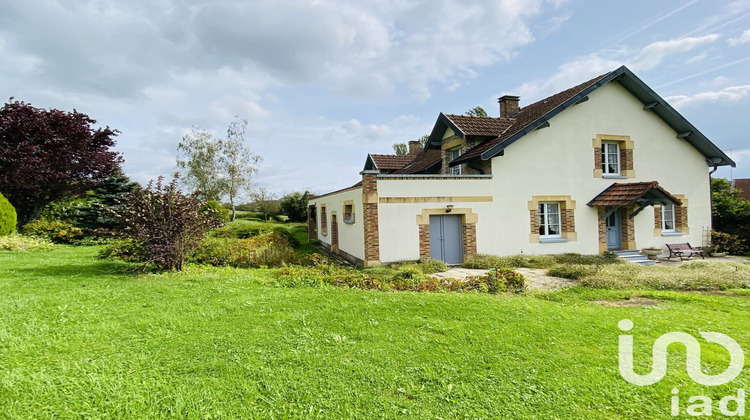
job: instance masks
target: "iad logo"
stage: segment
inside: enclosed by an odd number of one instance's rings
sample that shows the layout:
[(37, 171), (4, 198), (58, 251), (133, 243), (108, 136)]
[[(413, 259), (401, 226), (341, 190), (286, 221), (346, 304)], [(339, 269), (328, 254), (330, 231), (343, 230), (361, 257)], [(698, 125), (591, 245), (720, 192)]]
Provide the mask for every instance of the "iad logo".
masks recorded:
[[(722, 385), (732, 381), (739, 375), (744, 366), (744, 352), (740, 345), (729, 336), (714, 332), (699, 332), (707, 342), (716, 343), (726, 348), (730, 356), (729, 366), (724, 372), (714, 375), (707, 375), (701, 371), (701, 346), (697, 339), (689, 334), (681, 332), (670, 332), (658, 337), (653, 346), (651, 372), (645, 375), (639, 375), (633, 371), (633, 335), (619, 335), (619, 370), (622, 377), (627, 381), (635, 385), (644, 386), (655, 384), (665, 376), (667, 367), (667, 349), (670, 344), (679, 343), (685, 346), (686, 352), (686, 370), (691, 379), (700, 385), (711, 386)], [(726, 416), (744, 416), (745, 408), (745, 396), (744, 389), (739, 389), (736, 397), (731, 395), (721, 399), (719, 406), (719, 411)], [(710, 416), (712, 412), (712, 402), (709, 397), (701, 396), (695, 396), (689, 398), (688, 403), (700, 402), (687, 407), (686, 414), (693, 416)], [(679, 390), (674, 388), (671, 407), (671, 414), (675, 416), (679, 415)], [(635, 326), (631, 320), (623, 319), (617, 324), (621, 331), (630, 331)], [(735, 402), (736, 407), (735, 411), (729, 408), (729, 402)]]

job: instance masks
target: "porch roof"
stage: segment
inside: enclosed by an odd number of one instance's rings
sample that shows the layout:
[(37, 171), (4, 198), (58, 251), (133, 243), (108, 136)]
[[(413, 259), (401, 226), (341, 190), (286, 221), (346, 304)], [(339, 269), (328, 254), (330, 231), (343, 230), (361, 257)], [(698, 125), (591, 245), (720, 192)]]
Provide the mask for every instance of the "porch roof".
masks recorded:
[(655, 180), (650, 182), (622, 183), (614, 183), (591, 200), (587, 205), (593, 207), (616, 207), (629, 206), (637, 203), (646, 205), (661, 204), (667, 204), (682, 205), (681, 201), (662, 188)]

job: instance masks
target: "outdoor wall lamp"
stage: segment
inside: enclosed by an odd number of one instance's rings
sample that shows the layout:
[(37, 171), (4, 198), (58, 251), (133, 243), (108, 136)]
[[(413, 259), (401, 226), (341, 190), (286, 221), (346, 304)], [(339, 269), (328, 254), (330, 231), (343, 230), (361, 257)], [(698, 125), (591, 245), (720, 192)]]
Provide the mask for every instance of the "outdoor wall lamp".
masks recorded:
[(450, 213), (452, 210), (454, 206), (449, 204), (450, 205), (447, 205), (446, 213)]

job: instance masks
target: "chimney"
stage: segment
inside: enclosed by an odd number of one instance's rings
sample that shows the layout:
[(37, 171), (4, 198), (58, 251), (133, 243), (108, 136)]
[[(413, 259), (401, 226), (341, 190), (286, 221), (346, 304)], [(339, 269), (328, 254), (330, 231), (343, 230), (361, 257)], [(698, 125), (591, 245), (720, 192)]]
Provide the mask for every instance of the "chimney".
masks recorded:
[(423, 149), (419, 141), (409, 141), (408, 144), (408, 154), (411, 155), (419, 152)]
[(500, 110), (500, 118), (509, 118), (519, 110), (519, 105), (520, 97), (511, 95), (504, 95), (498, 99)]

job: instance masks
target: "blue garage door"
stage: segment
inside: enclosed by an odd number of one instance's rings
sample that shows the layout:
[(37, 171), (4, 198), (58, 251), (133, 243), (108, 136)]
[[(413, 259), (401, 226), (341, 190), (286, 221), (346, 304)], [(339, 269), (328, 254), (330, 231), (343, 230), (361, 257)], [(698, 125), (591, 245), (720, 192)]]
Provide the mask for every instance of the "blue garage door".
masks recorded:
[(430, 218), (430, 252), (431, 258), (441, 260), (449, 264), (458, 264), (463, 262), (462, 235), (461, 215), (432, 215)]

